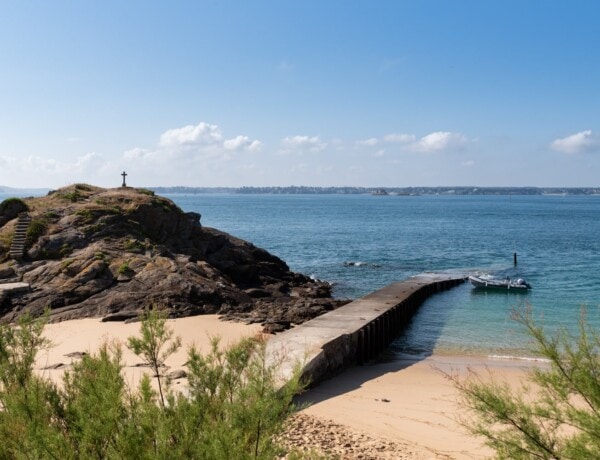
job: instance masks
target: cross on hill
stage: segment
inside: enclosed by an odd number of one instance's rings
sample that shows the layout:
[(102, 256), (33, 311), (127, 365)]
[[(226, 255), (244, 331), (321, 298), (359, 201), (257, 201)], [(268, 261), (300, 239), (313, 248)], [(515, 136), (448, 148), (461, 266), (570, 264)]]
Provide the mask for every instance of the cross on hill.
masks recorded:
[(121, 175), (123, 178), (122, 187), (127, 187), (125, 177), (126, 179), (127, 174), (124, 170), (123, 173)]

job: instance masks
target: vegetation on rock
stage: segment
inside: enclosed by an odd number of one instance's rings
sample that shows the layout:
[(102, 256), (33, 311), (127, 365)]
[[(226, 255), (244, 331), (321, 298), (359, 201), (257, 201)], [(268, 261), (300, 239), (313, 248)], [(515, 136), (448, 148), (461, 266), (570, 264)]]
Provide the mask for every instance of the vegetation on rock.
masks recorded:
[(10, 278), (3, 278), (0, 282), (21, 281), (31, 284), (31, 292), (6, 297), (0, 305), (0, 320), (13, 321), (26, 306), (35, 317), (50, 307), (50, 321), (56, 321), (73, 318), (116, 315), (123, 318), (138, 316), (148, 303), (167, 305), (174, 317), (206, 313), (220, 313), (230, 318), (253, 322), (289, 324), (303, 322), (342, 303), (332, 299), (330, 286), (291, 271), (283, 261), (263, 250), (218, 230), (200, 226), (200, 214), (182, 211), (170, 200), (143, 189), (127, 188), (105, 189), (84, 184), (74, 185), (49, 192), (47, 196), (22, 200), (31, 218), (23, 258), (8, 271), (10, 242), (15, 229), (17, 213), (0, 214), (5, 223), (0, 226), (0, 273), (11, 273)]

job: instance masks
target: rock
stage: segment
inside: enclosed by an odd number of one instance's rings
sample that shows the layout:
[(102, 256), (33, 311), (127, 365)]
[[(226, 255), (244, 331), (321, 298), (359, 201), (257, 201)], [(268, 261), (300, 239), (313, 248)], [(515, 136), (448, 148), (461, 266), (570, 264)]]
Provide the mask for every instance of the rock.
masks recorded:
[(290, 328), (290, 322), (288, 321), (282, 321), (278, 322), (269, 322), (265, 324), (264, 325), (262, 332), (264, 333), (273, 334), (277, 333), (282, 332)]
[(118, 313), (110, 314), (106, 316), (104, 316), (101, 320), (101, 322), (116, 322), (127, 321), (133, 318), (138, 318), (140, 314), (139, 312), (122, 312)]
[(0, 279), (2, 279), (11, 278), (15, 276), (15, 272), (13, 268), (11, 267), (3, 267), (5, 268), (0, 268)]
[(60, 369), (66, 366), (64, 363), (57, 363), (53, 364), (43, 367), (42, 370), (53, 370)]
[(11, 235), (14, 225), (8, 224), (0, 228), (0, 260), (0, 276), (15, 278), (31, 284), (31, 292), (6, 297), (0, 304), (0, 320), (13, 321), (25, 308), (36, 316), (50, 306), (50, 322), (79, 318), (101, 317), (103, 321), (137, 321), (139, 312), (154, 305), (167, 308), (172, 318), (211, 313), (221, 314), (224, 318), (249, 322), (270, 323), (269, 330), (278, 331), (312, 318), (345, 303), (331, 298), (331, 287), (327, 284), (290, 271), (285, 262), (252, 244), (215, 229), (201, 226), (199, 214), (182, 212), (171, 200), (132, 188), (105, 189), (82, 184), (77, 184), (54, 191), (45, 197), (23, 199), (33, 222), (40, 222), (38, 238), (29, 242), (23, 260), (13, 266), (7, 262), (8, 248), (1, 244)]
[(269, 297), (273, 294), (272, 293), (264, 289), (254, 288), (250, 288), (243, 291), (247, 294), (252, 298), (265, 298)]
[(187, 372), (183, 370), (177, 370), (171, 372), (166, 375), (167, 378), (171, 380), (176, 380), (184, 378), (187, 378)]
[(64, 355), (65, 357), (78, 358), (83, 358), (83, 357), (88, 355), (88, 353), (84, 352), (71, 352)]

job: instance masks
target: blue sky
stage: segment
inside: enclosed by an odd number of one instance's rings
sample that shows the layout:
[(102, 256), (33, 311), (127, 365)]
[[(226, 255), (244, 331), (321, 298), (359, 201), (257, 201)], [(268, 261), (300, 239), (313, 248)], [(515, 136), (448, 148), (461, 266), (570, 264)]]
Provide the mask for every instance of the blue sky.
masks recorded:
[(120, 172), (126, 169), (130, 186), (262, 186), (266, 185), (403, 186), (469, 185), (486, 186), (600, 186), (600, 3), (591, 1), (428, 1), (172, 1), (0, 1), (0, 185), (19, 187), (58, 187), (79, 181), (104, 186), (120, 186)]

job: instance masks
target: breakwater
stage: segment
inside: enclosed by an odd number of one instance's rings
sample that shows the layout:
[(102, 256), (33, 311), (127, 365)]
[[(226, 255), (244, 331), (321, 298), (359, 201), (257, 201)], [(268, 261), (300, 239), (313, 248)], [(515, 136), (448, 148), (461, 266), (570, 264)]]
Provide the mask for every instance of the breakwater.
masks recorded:
[(288, 379), (297, 365), (301, 365), (303, 377), (308, 378), (311, 383), (316, 383), (331, 376), (352, 365), (365, 363), (373, 359), (389, 345), (392, 340), (400, 334), (424, 300), (435, 293), (451, 288), (465, 281), (465, 276), (439, 274), (421, 274), (392, 284), (341, 307), (275, 336), (267, 343), (267, 354), (271, 363), (279, 364), (281, 379)]

